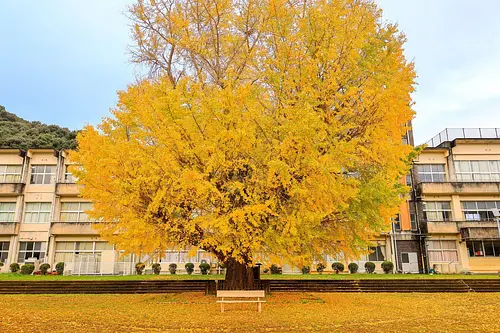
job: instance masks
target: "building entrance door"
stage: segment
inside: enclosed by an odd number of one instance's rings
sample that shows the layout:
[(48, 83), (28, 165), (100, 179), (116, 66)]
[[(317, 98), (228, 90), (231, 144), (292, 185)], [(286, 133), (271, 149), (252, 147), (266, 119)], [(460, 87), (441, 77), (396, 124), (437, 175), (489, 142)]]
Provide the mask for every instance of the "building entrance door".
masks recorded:
[(403, 252), (401, 253), (402, 259), (402, 269), (403, 273), (417, 273), (419, 272), (418, 261), (418, 256), (416, 252)]

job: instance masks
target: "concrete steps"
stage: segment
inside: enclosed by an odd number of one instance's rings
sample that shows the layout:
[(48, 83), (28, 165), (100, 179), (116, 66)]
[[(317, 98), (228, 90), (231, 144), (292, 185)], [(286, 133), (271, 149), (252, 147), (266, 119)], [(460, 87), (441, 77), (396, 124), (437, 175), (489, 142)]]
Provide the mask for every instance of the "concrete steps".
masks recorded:
[(138, 281), (130, 280), (128, 281), (0, 281), (0, 294), (134, 294), (157, 293), (201, 292), (207, 293), (212, 292), (216, 289), (216, 285), (215, 281), (205, 280), (172, 280), (150, 281)]

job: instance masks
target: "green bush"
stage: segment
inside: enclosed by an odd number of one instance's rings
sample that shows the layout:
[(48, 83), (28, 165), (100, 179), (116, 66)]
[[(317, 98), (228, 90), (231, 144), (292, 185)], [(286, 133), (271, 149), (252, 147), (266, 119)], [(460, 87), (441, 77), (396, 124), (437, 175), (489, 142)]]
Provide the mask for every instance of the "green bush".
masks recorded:
[(282, 268), (279, 266), (274, 264), (273, 263), (270, 267), (271, 274), (282, 274)]
[(388, 274), (393, 272), (394, 264), (390, 261), (384, 261), (381, 265), (381, 267), (385, 274)]
[(322, 274), (322, 273), (326, 267), (324, 264), (325, 263), (318, 263), (316, 267), (316, 271), (320, 274)]
[(339, 272), (343, 272), (344, 270), (344, 264), (340, 262), (334, 262), (332, 265), (332, 269), (338, 274)]
[(10, 264), (10, 269), (12, 273), (15, 273), (19, 271), (20, 267), (18, 263), (14, 263)]
[(65, 263), (63, 262), (58, 262), (55, 267), (56, 271), (58, 275), (63, 275), (65, 266)]
[(375, 270), (375, 264), (372, 262), (366, 262), (364, 266), (366, 273), (372, 274)]
[(141, 262), (139, 262), (135, 265), (136, 273), (136, 274), (141, 275), (142, 275), (143, 272), (145, 268), (145, 264)]
[(0, 262), (0, 268), (4, 266), (4, 263), (2, 262)]
[(310, 272), (310, 267), (308, 266), (303, 267), (301, 270), (303, 275), (304, 274), (309, 274)]
[(268, 274), (270, 270), (269, 267), (265, 267), (263, 270), (263, 273), (267, 274), (267, 272)]
[(46, 275), (49, 269), (50, 269), (50, 265), (46, 263), (45, 263), (41, 265), (40, 266), (40, 270), (42, 275)]
[(359, 266), (355, 263), (350, 263), (348, 266), (349, 272), (352, 274), (354, 274), (358, 272), (358, 270)]
[(194, 271), (194, 264), (192, 263), (186, 263), (185, 265), (185, 269), (188, 274), (191, 275)]
[(155, 263), (153, 264), (152, 265), (153, 272), (155, 275), (159, 275), (161, 271), (161, 264), (157, 263)]
[(177, 266), (177, 264), (173, 263), (172, 262), (169, 266), (169, 272), (172, 274), (176, 274)]
[(203, 275), (207, 275), (209, 273), (210, 269), (210, 264), (206, 263), (207, 262), (202, 262), (199, 266), (200, 270)]
[(21, 266), (20, 270), (22, 275), (28, 275), (32, 274), (35, 268), (36, 267), (32, 264), (25, 264)]

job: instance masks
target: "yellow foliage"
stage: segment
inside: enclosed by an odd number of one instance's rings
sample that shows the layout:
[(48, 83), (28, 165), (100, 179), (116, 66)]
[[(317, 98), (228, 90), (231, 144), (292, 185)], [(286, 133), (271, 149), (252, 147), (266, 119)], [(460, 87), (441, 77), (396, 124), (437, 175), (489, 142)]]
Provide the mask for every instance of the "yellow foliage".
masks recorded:
[(126, 251), (156, 253), (171, 247), (201, 248), (212, 253), (222, 261), (233, 259), (246, 264), (278, 260), (299, 265), (325, 254), (344, 252), (348, 256), (366, 247), (370, 238), (387, 228), (406, 189), (398, 182), (407, 170), (407, 157), (412, 148), (401, 142), (412, 116), (411, 103), (415, 72), (403, 55), (404, 37), (394, 25), (382, 23), (381, 12), (372, 1), (293, 1), (273, 0), (221, 1), (141, 0), (129, 9), (134, 22), (132, 32), (138, 46), (134, 49), (134, 61), (147, 65), (156, 76), (139, 82), (119, 94), (119, 102), (111, 117), (95, 128), (89, 126), (78, 136), (79, 150), (70, 157), (84, 167), (76, 173), (84, 186), (83, 196), (95, 202), (91, 216), (104, 221), (101, 231), (104, 237)]

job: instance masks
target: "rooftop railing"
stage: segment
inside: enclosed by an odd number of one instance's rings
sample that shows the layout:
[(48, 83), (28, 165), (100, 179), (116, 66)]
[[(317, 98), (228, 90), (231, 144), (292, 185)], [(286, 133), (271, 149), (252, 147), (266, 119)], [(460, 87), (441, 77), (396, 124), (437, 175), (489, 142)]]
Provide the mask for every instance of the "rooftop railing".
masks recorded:
[(500, 138), (500, 128), (446, 128), (426, 143), (428, 147), (438, 147), (441, 143), (461, 138), (464, 139), (475, 139), (496, 138)]

